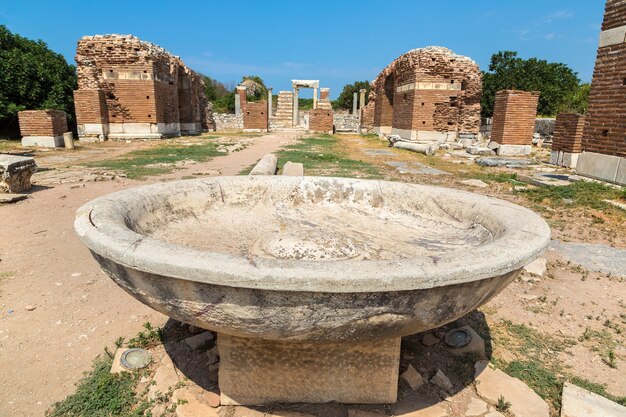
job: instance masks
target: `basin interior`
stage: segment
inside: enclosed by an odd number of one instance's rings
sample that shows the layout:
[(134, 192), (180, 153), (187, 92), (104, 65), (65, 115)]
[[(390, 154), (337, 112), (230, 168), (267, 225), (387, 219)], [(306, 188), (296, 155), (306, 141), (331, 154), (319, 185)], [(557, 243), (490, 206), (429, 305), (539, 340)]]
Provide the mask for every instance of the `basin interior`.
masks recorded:
[(195, 181), (193, 186), (182, 187), (174, 192), (156, 193), (142, 201), (127, 217), (127, 223), (135, 232), (174, 244), (210, 252), (246, 257), (324, 261), (335, 260), (390, 260), (427, 256), (434, 257), (454, 251), (470, 249), (490, 242), (498, 237), (502, 225), (485, 215), (479, 204), (464, 202), (458, 193), (432, 187), (414, 187), (408, 184), (371, 181), (352, 182), (327, 179), (309, 179), (301, 181), (256, 181), (244, 177), (239, 181)]

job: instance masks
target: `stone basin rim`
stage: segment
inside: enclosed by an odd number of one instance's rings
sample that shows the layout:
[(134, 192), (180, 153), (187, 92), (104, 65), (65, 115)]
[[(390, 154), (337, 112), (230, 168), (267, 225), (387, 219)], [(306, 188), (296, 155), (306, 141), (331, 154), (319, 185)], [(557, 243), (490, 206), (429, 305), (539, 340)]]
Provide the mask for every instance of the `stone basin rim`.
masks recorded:
[[(347, 293), (408, 291), (458, 284), (489, 278), (516, 270), (531, 262), (545, 252), (550, 242), (550, 228), (540, 216), (528, 209), (503, 200), (449, 188), (407, 183), (346, 178), (324, 177), (237, 176), (233, 177), (210, 177), (145, 185), (117, 192), (94, 199), (78, 209), (75, 222), (76, 233), (83, 243), (94, 253), (128, 268), (165, 277), (223, 286), (280, 291)], [(445, 253), (440, 257), (418, 256), (410, 259), (378, 260), (311, 260), (248, 258), (229, 254), (210, 252), (178, 245), (137, 233), (126, 225), (123, 215), (118, 213), (126, 200), (166, 188), (174, 192), (194, 183), (224, 185), (233, 183), (251, 184), (280, 183), (295, 187), (303, 183), (316, 181), (349, 184), (367, 184), (380, 191), (384, 186), (403, 187), (418, 192), (429, 192), (435, 195), (444, 193), (467, 203), (475, 203), (485, 207), (504, 227), (504, 232), (492, 241), (477, 247)]]

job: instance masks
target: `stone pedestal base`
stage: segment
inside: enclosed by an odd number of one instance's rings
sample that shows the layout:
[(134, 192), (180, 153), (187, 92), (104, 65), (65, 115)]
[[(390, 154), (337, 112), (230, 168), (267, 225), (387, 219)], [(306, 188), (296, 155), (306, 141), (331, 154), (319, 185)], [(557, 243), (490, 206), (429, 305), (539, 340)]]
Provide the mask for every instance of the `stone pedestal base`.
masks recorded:
[(384, 404), (396, 402), (400, 353), (400, 338), (362, 343), (301, 343), (242, 338), (219, 334), (217, 340), (220, 358), (219, 382), (222, 405), (257, 405), (281, 402), (292, 403), (298, 402), (323, 403), (327, 402)]

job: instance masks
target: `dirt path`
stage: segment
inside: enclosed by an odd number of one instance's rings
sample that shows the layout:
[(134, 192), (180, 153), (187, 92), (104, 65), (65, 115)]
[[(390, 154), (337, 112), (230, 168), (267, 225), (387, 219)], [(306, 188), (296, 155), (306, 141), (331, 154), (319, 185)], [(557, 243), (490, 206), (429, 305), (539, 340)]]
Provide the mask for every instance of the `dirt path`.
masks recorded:
[(240, 151), (158, 177), (150, 178), (144, 181), (120, 180), (88, 183), (83, 187), (67, 184), (35, 190), (29, 199), (12, 205), (0, 206), (0, 370), (0, 416), (43, 416), (50, 404), (63, 398), (74, 390), (73, 386), (89, 367), (94, 357), (103, 352), (103, 348), (121, 336), (128, 338), (137, 334), (146, 320), (161, 326), (167, 318), (130, 297), (104, 274), (74, 234), (73, 225), (75, 211), (81, 205), (98, 196), (140, 184), (180, 178), (202, 170), (228, 175), (235, 175), (265, 155), (292, 141), (297, 133), (287, 132), (267, 135), (255, 138), (251, 145)]

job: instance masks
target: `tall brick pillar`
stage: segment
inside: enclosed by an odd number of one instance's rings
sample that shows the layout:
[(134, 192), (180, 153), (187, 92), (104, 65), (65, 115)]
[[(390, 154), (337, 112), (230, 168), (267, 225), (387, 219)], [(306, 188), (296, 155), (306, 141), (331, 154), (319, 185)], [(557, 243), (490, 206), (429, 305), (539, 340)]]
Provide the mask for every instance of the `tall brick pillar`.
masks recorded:
[(626, 185), (626, 0), (607, 0), (589, 98), (589, 104), (582, 141), (582, 151), (577, 164), (577, 172), (586, 176), (619, 184)]
[(539, 92), (530, 92), (515, 90), (503, 90), (496, 93), (494, 106), (491, 136), (491, 141), (495, 142), (499, 145), (496, 152), (500, 155), (518, 155), (530, 153), (535, 123), (536, 114), (539, 96)]

